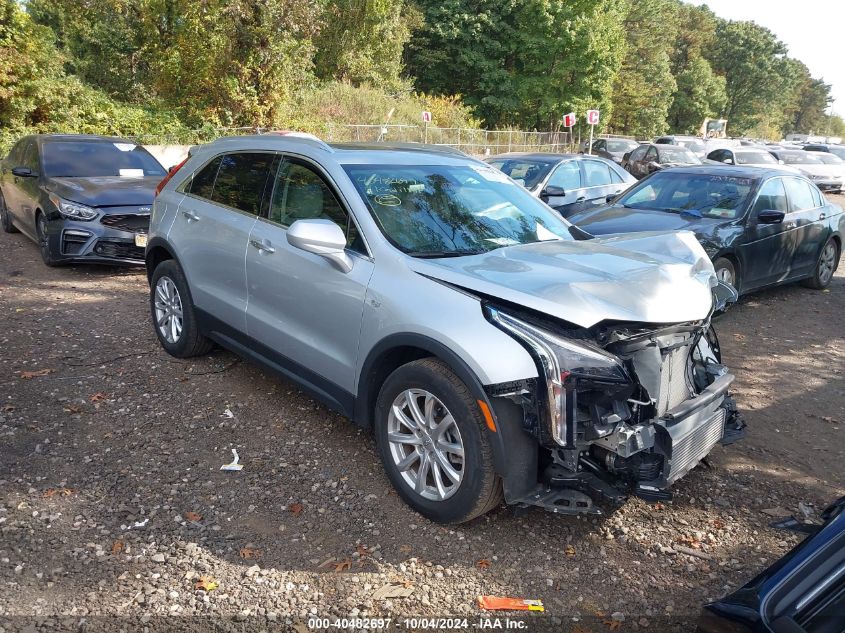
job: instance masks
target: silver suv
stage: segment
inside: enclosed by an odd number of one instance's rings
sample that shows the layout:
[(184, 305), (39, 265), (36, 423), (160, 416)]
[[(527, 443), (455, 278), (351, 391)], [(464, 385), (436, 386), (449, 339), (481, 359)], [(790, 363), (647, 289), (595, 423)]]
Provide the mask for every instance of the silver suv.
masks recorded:
[(327, 405), (374, 431), (380, 455), (392, 484), (408, 504), (431, 520), (447, 523), (467, 521), (501, 504), (538, 505), (560, 513), (599, 513), (631, 492), (650, 499), (669, 498), (669, 486), (703, 459), (717, 443), (739, 439), (744, 425), (727, 391), (733, 377), (720, 362), (718, 342), (710, 323), (719, 290), (711, 263), (692, 233), (647, 234), (592, 239), (500, 172), (459, 152), (420, 146), (329, 145), (315, 139), (266, 135), (222, 139), (199, 148), (162, 183), (153, 210), (146, 257), (154, 329), (163, 347), (176, 358), (203, 354), (216, 342), (295, 381)]

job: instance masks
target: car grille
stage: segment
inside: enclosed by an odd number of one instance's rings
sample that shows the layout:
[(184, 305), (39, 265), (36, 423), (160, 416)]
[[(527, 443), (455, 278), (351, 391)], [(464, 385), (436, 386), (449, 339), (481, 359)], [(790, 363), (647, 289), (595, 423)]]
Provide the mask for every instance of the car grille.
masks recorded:
[(672, 483), (684, 475), (706, 457), (715, 445), (723, 436), (726, 413), (725, 409), (719, 408), (710, 418), (677, 441), (673, 443), (669, 474), (667, 478), (668, 482)]
[(137, 246), (131, 242), (113, 240), (99, 239), (94, 248), (94, 253), (100, 256), (117, 259), (140, 260), (144, 260), (145, 249)]
[(660, 379), (661, 380), (657, 408), (658, 415), (663, 416), (668, 411), (680, 404), (694, 395), (689, 378), (688, 360), (691, 348), (688, 344), (668, 351), (663, 356)]
[(101, 224), (119, 230), (135, 233), (147, 233), (149, 228), (150, 220), (150, 214), (114, 214), (104, 215), (100, 220)]

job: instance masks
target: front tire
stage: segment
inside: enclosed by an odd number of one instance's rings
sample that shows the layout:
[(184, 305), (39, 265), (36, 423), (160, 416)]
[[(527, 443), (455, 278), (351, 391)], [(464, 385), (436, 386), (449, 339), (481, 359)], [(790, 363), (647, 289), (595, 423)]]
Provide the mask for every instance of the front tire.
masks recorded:
[(829, 285), (838, 266), (839, 256), (839, 249), (837, 243), (833, 238), (829, 238), (822, 249), (811, 277), (804, 282), (806, 286), (816, 289), (824, 289)]
[(6, 204), (3, 194), (0, 191), (0, 225), (5, 233), (15, 233), (19, 232), (12, 222), (11, 215)]
[(406, 503), (422, 515), (437, 523), (450, 524), (466, 522), (490, 511), (502, 501), (502, 485), (493, 468), (493, 452), (479, 405), (468, 388), (445, 363), (437, 359), (427, 358), (403, 365), (392, 373), (381, 388), (375, 407), (375, 435), (381, 459), (391, 483)]
[(733, 263), (728, 258), (720, 257), (713, 262), (714, 269), (718, 280), (723, 282), (728, 283), (738, 290), (739, 288), (736, 269)]
[(45, 213), (39, 212), (36, 218), (36, 231), (40, 256), (44, 264), (49, 267), (53, 267), (57, 266), (61, 263), (54, 257), (49, 240), (47, 219)]
[(150, 306), (154, 329), (161, 345), (171, 355), (178, 358), (186, 358), (206, 354), (212, 347), (211, 341), (201, 334), (198, 325), (186, 278), (179, 264), (174, 260), (166, 260), (156, 267), (151, 278), (150, 293)]

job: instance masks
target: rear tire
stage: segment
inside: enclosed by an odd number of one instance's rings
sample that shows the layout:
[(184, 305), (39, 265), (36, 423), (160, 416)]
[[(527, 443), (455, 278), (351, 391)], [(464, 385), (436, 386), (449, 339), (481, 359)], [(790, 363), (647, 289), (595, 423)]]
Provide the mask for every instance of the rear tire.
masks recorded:
[(186, 358), (206, 354), (211, 350), (213, 343), (200, 333), (187, 281), (181, 268), (175, 260), (166, 260), (158, 265), (152, 273), (150, 288), (150, 306), (154, 330), (162, 347), (171, 355), (178, 358)]
[(735, 289), (739, 290), (739, 288), (735, 266), (729, 259), (722, 257), (718, 257), (713, 263), (717, 278), (721, 281), (731, 284)]
[(3, 194), (0, 191), (0, 225), (5, 233), (16, 233), (20, 231), (12, 223), (11, 215), (8, 210)]
[(811, 277), (803, 282), (806, 286), (816, 289), (824, 289), (829, 285), (838, 266), (839, 258), (839, 249), (837, 243), (833, 238), (829, 238), (822, 249)]
[(375, 434), (380, 456), (389, 479), (403, 500), (420, 514), (437, 523), (452, 524), (469, 521), (494, 509), (502, 501), (502, 484), (493, 467), (493, 452), (485, 422), (478, 404), (469, 389), (444, 362), (433, 358), (425, 358), (399, 367), (387, 379), (381, 388), (375, 407)]

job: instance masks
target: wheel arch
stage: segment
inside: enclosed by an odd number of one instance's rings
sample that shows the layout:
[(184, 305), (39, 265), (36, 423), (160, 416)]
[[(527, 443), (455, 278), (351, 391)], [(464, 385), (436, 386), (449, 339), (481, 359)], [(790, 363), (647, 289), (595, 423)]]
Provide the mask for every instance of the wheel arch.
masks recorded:
[(366, 428), (372, 428), (375, 405), (380, 389), (389, 375), (402, 365), (419, 359), (432, 357), (441, 360), (467, 385), (476, 400), (484, 403), (489, 411), (496, 430), (488, 429), (487, 434), (493, 448), (494, 468), (504, 482), (506, 498), (511, 500), (522, 495), (525, 490), (536, 485), (538, 445), (535, 439), (522, 429), (522, 410), (498, 397), (494, 403), (486, 392), (481, 382), (469, 365), (454, 351), (442, 343), (426, 335), (409, 333), (388, 336), (374, 346), (361, 366), (355, 403), (354, 422)]
[(167, 242), (163, 239), (159, 237), (154, 237), (149, 243), (145, 252), (145, 261), (148, 283), (151, 283), (153, 273), (156, 267), (165, 261), (173, 259), (180, 263)]
[(728, 259), (734, 267), (736, 278), (737, 291), (741, 292), (742, 285), (742, 278), (743, 264), (737, 251), (733, 250), (726, 250), (716, 254), (712, 259), (713, 262), (721, 258)]

